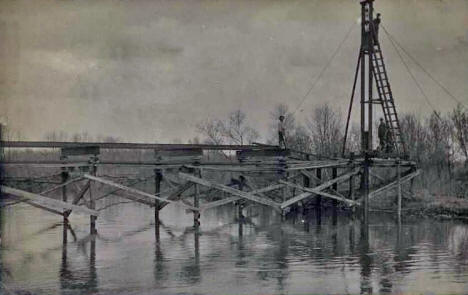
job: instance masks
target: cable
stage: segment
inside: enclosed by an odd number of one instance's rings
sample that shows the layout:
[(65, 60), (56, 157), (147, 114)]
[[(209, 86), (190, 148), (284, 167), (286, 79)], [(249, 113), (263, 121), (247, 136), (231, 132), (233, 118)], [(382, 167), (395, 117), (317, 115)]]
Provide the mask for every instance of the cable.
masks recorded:
[(440, 119), (440, 118), (437, 112), (427, 96), (422, 87), (416, 79), (409, 67), (403, 58), (396, 45), (393, 40), (388, 33), (384, 27), (384, 30), (390, 42), (394, 48), (403, 64), (413, 80), (428, 104), (432, 109), (438, 118)]
[(465, 107), (467, 106), (463, 103), (457, 98), (440, 82), (434, 77), (430, 73), (430, 72), (425, 69), (400, 43), (389, 33), (383, 25), (381, 25), (383, 29), (387, 35), (389, 39), (397, 44), (401, 49), (418, 67), (434, 82), (451, 98), (458, 103)]
[(314, 88), (320, 79), (323, 75), (325, 71), (329, 66), (337, 54), (340, 50), (343, 44), (344, 44), (351, 32), (354, 27), (354, 22), (350, 27), (343, 39), (335, 50), (330, 58), (322, 69), (317, 77), (314, 81), (311, 86), (303, 97), (302, 99), (294, 111), (290, 116), (293, 116), (302, 105), (305, 101), (308, 96)]

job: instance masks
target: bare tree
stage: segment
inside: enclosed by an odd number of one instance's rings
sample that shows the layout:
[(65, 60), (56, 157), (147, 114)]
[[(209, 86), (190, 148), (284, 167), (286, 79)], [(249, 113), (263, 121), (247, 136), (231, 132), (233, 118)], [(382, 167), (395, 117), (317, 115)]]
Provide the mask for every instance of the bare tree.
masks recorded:
[(240, 110), (237, 110), (229, 114), (228, 120), (223, 124), (222, 123), (224, 136), (230, 141), (235, 144), (243, 145), (246, 143), (251, 143), (257, 139), (258, 139), (259, 135), (257, 131), (246, 124), (246, 114)]
[(205, 138), (204, 142), (208, 144), (215, 144), (220, 145), (225, 143), (224, 129), (224, 125), (223, 124), (220, 120), (216, 119), (206, 119), (196, 125), (197, 131), (205, 137)]
[(465, 165), (468, 161), (468, 151), (467, 147), (468, 135), (468, 111), (464, 110), (463, 106), (459, 103), (456, 108), (451, 112), (450, 117), (454, 127), (454, 137), (458, 145), (459, 149), (465, 158)]
[(451, 167), (450, 158), (448, 153), (452, 147), (452, 129), (451, 121), (445, 117), (442, 116), (440, 112), (434, 112), (427, 120), (428, 132), (428, 136), (429, 150), (430, 154), (428, 159), (429, 163), (437, 166), (439, 175), (444, 166)]
[(428, 153), (428, 134), (427, 130), (424, 125), (421, 121), (416, 115), (412, 114), (403, 114), (400, 120), (403, 138), (405, 142), (411, 159), (419, 161), (426, 161)]
[(331, 156), (339, 153), (342, 143), (343, 136), (341, 130), (341, 115), (339, 111), (333, 110), (328, 104), (324, 104), (315, 108), (313, 112), (312, 117), (307, 123), (307, 125), (312, 135), (315, 151), (318, 155), (326, 155)]
[(299, 151), (310, 153), (312, 152), (313, 144), (312, 139), (309, 134), (308, 130), (303, 126), (302, 125), (298, 125), (294, 128), (293, 132), (290, 132), (289, 137), (289, 142), (287, 142), (289, 148)]

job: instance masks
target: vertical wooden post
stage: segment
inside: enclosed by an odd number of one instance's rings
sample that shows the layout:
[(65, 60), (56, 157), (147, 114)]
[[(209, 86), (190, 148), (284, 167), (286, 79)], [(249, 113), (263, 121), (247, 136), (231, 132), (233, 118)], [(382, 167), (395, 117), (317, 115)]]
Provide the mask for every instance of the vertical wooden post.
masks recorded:
[[(91, 189), (95, 187), (95, 183), (91, 183), (90, 190), (89, 188), (90, 202), (90, 209), (94, 210), (96, 206), (95, 201), (95, 197), (93, 194), (93, 190), (95, 193), (95, 189)], [(94, 176), (96, 176), (97, 172), (97, 167), (96, 162), (97, 164), (98, 159), (97, 155), (94, 155), (91, 159), (91, 164), (92, 164), (90, 168), (91, 169), (90, 174)], [(96, 231), (96, 221), (97, 217), (91, 215), (90, 218), (90, 233), (95, 235)]]
[[(308, 176), (304, 175), (303, 176), (303, 186), (306, 187), (310, 187), (310, 178)], [(302, 210), (303, 208), (303, 212), (304, 214), (306, 210), (306, 206), (304, 206), (305, 202), (306, 201), (302, 201), (303, 206)], [(306, 171), (307, 173), (307, 170)]]
[[(67, 182), (69, 178), (69, 174), (66, 168), (62, 168), (61, 177), (61, 181), (62, 183), (66, 183)], [(67, 202), (68, 197), (67, 196), (67, 188), (68, 187), (64, 186), (62, 188), (62, 200), (63, 202)], [(66, 234), (66, 230), (65, 223), (66, 221), (67, 223), (68, 217), (65, 213), (63, 216), (65, 231), (64, 233)]]
[[(161, 189), (162, 173), (161, 169), (154, 169), (155, 191), (154, 189), (155, 196), (156, 195), (160, 194)], [(160, 205), (158, 200), (155, 200), (155, 206), (154, 210), (155, 224), (156, 234), (158, 237), (159, 233), (159, 224), (160, 226), (159, 217)]]
[[(321, 210), (321, 200), (322, 200), (321, 196), (316, 195), (318, 196), (314, 197), (316, 198), (316, 208), (317, 210)], [(321, 182), (322, 176), (322, 172), (321, 168), (317, 168), (316, 171), (316, 177), (318, 178), (319, 182)]]
[[(243, 204), (244, 204), (242, 200), (238, 200), (237, 204), (238, 210), (238, 218), (239, 222), (244, 219), (243, 210)], [(238, 189), (241, 191), (243, 191), (246, 180), (244, 176), (240, 175), (239, 178), (239, 184)]]
[(398, 208), (397, 210), (398, 217), (399, 221), (401, 217), (402, 197), (401, 178), (400, 167), (400, 161), (398, 158), (397, 163), (397, 176), (398, 186), (397, 184), (398, 192)]
[[(199, 201), (200, 189), (200, 185), (196, 184), (194, 186), (195, 190), (194, 199), (194, 207), (199, 208)], [(194, 222), (194, 226), (197, 230), (199, 228), (200, 224), (199, 217), (200, 219), (200, 212), (198, 211), (194, 211), (193, 214)], [(194, 172), (195, 176), (201, 178), (202, 178), (201, 171), (200, 169), (195, 169)]]
[[(335, 167), (333, 167), (332, 170), (332, 179), (337, 178), (338, 176), (338, 169)], [(333, 200), (333, 210), (336, 211), (337, 209), (338, 201), (334, 199)], [(338, 183), (334, 183), (332, 186), (332, 189), (336, 191), (338, 191)]]
[(363, 165), (363, 176), (362, 174), (363, 179), (364, 201), (363, 211), (364, 219), (364, 223), (366, 224), (368, 223), (369, 205), (369, 168), (370, 164), (369, 160), (369, 156), (366, 152), (365, 155), (365, 159)]

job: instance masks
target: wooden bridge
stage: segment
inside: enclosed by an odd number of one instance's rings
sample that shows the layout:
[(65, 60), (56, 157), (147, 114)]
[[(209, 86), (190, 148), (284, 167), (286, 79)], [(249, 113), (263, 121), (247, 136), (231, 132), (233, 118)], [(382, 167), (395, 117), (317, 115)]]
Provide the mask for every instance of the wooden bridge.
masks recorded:
[[(231, 203), (236, 203), (240, 217), (244, 206), (251, 205), (265, 206), (283, 214), (292, 207), (313, 205), (320, 210), (323, 199), (331, 199), (335, 210), (339, 203), (348, 208), (362, 208), (362, 212), (367, 216), (369, 200), (380, 194), (393, 189), (398, 189), (400, 213), (402, 195), (410, 193), (401, 187), (419, 174), (414, 162), (395, 158), (386, 159), (370, 155), (328, 158), (296, 151), (279, 149), (275, 146), (257, 145), (240, 146), (235, 145), (143, 144), (136, 143), (34, 142), (7, 141), (2, 143), (3, 149), (59, 149), (60, 153), (55, 153), (57, 159), (37, 160), (20, 160), (6, 159), (3, 163), (7, 172), (12, 167), (34, 167), (55, 174), (60, 170), (61, 182), (40, 192), (34, 192), (13, 186), (8, 180), (1, 186), (3, 195), (10, 197), (6, 205), (22, 202), (61, 216), (67, 220), (72, 213), (90, 215), (91, 232), (96, 230), (95, 221), (99, 214), (96, 208), (96, 201), (117, 196), (152, 207), (155, 213), (155, 223), (159, 225), (159, 212), (169, 204), (181, 207), (194, 216), (194, 225), (198, 227), (200, 216), (204, 211)], [(154, 188), (150, 191), (135, 188), (136, 178), (123, 185), (108, 175), (100, 175), (100, 169), (115, 171), (127, 166), (137, 169), (153, 169)], [(108, 153), (117, 150), (149, 150), (153, 160), (128, 159), (122, 160), (101, 160)], [(207, 151), (225, 151), (231, 154), (223, 159), (206, 159)], [(378, 169), (390, 169), (397, 173), (386, 182), (379, 176)], [(113, 190), (99, 195), (96, 184), (109, 187)], [(80, 187), (72, 196), (67, 188), (72, 185)], [(50, 194), (61, 190), (61, 201)]]

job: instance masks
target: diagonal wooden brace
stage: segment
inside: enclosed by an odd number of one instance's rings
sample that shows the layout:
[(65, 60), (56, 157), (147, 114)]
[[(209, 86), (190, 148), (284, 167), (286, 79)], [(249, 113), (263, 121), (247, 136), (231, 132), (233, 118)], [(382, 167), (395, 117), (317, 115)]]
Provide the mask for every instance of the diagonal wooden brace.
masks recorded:
[(140, 190), (133, 188), (127, 187), (109, 180), (94, 176), (85, 173), (84, 177), (91, 180), (115, 187), (128, 192), (148, 198), (155, 200), (157, 200), (175, 204), (179, 206), (181, 206), (194, 211), (199, 211), (199, 209), (195, 207), (191, 206), (188, 206), (180, 202), (171, 201)]
[[(359, 173), (359, 168), (355, 168), (354, 170), (339, 177), (330, 180), (323, 183), (313, 188), (309, 188), (301, 187), (301, 190), (305, 191), (305, 192), (290, 199), (286, 201), (281, 204), (281, 208), (285, 208), (310, 196), (316, 194), (325, 195), (329, 197), (333, 195), (320, 192), (323, 190), (331, 186), (336, 183), (344, 181), (350, 178), (350, 177)], [(351, 203), (353, 201), (348, 200), (348, 203)], [(335, 196), (335, 199), (340, 197)], [(284, 181), (279, 181), (282, 182)]]
[(270, 200), (266, 200), (256, 196), (250, 193), (241, 191), (224, 185), (215, 183), (196, 177), (192, 175), (180, 172), (179, 177), (192, 182), (208, 187), (215, 188), (217, 189), (239, 197), (265, 205), (269, 206), (278, 211), (281, 211), (280, 204), (277, 203)]
[(27, 199), (31, 202), (39, 206), (47, 208), (51, 210), (59, 211), (59, 212), (65, 209), (69, 210), (73, 210), (79, 213), (95, 216), (99, 215), (98, 211), (75, 205), (61, 201), (53, 199), (29, 192), (9, 187), (5, 186), (1, 186), (2, 192), (18, 197)]

